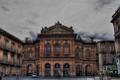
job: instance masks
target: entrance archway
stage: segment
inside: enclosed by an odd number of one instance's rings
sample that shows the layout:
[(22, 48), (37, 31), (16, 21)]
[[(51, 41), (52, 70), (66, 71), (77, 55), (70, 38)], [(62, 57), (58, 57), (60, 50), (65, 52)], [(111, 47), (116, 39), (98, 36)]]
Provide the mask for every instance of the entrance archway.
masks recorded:
[(61, 75), (61, 68), (60, 64), (56, 63), (58, 64), (55, 64), (54, 69), (54, 76), (56, 77), (60, 77)]
[(64, 63), (63, 70), (63, 75), (64, 77), (68, 77), (69, 75), (70, 70), (69, 72), (70, 69), (70, 66), (67, 62), (65, 65)]
[(48, 63), (46, 63), (45, 66), (45, 75), (46, 77), (50, 77), (51, 75), (51, 65)]
[(85, 75), (88, 76), (92, 76), (91, 70), (91, 66), (90, 65), (86, 65), (85, 70)]
[(32, 72), (33, 66), (32, 68), (32, 64), (28, 64), (27, 67), (27, 75), (29, 76), (33, 74)]

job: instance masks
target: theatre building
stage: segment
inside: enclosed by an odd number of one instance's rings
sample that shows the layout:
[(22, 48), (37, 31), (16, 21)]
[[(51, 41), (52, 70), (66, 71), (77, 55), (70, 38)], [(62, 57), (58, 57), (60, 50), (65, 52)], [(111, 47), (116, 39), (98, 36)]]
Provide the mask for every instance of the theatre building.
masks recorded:
[[(48, 76), (46, 77), (53, 76), (57, 76), (55, 77), (62, 76), (91, 76), (96, 75), (98, 74), (97, 57), (97, 52), (96, 43), (94, 42), (87, 42), (81, 39), (79, 35), (78, 37), (74, 32), (73, 28), (72, 27), (68, 27), (63, 25), (59, 22), (58, 22), (52, 26), (42, 28), (41, 33), (39, 33), (36, 40), (34, 41), (31, 40), (27, 38), (26, 41), (23, 46), (23, 61), (22, 70), (22, 74), (27, 75), (36, 74), (40, 76)], [(79, 38), (76, 38), (77, 37)]]

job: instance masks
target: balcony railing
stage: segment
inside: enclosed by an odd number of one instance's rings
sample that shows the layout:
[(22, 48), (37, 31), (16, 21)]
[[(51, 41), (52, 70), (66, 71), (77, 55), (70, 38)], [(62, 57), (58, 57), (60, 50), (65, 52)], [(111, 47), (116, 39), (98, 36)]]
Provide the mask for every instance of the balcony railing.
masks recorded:
[(3, 59), (2, 61), (1, 59), (1, 63), (6, 64), (8, 63), (7, 60)]
[(1, 43), (0, 44), (0, 48), (3, 48), (1, 49), (6, 50), (11, 52), (20, 53), (18, 54), (22, 53), (22, 50), (16, 49), (12, 46), (11, 47), (5, 44)]

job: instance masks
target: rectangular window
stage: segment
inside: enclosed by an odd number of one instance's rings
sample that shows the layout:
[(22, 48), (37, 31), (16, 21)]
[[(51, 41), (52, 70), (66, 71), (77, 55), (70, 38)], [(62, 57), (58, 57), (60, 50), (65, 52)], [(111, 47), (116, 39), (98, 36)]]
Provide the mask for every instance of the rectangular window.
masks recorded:
[(7, 52), (5, 50), (3, 53), (3, 57), (2, 61), (3, 63), (7, 63)]
[(9, 48), (8, 47), (9, 40), (6, 38), (3, 40), (5, 41), (4, 46), (5, 49)]
[(11, 54), (11, 64), (14, 64), (14, 56), (15, 55)]

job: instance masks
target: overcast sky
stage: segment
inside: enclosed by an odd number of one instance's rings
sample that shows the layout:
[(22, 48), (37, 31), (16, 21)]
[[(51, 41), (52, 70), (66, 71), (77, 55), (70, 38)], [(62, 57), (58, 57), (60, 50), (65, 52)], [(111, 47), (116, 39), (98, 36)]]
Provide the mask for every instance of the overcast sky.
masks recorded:
[(120, 4), (120, 0), (0, 0), (0, 27), (11, 33), (21, 39), (24, 40), (25, 37), (29, 36), (29, 32), (32, 31), (36, 33), (39, 33), (42, 27), (46, 26), (48, 27), (55, 24), (58, 20), (59, 21), (64, 25), (68, 26), (73, 26), (73, 28), (75, 31), (76, 32), (90, 32), (107, 33), (111, 35), (111, 37), (114, 33), (112, 24), (110, 23), (111, 19), (112, 16)]

